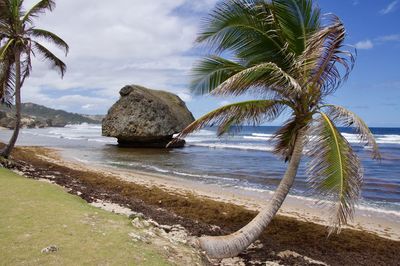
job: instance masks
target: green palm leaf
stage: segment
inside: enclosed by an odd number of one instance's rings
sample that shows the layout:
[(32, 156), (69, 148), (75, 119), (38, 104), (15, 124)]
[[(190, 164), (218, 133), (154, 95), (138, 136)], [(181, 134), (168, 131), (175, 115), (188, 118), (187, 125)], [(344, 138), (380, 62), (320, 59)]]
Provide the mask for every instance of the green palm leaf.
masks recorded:
[(331, 217), (331, 232), (336, 230), (339, 231), (341, 226), (347, 224), (348, 219), (353, 217), (354, 211), (354, 203), (359, 199), (362, 182), (362, 175), (360, 162), (350, 145), (337, 129), (332, 121), (326, 114), (321, 112), (321, 116), (316, 125), (311, 132), (312, 138), (310, 142), (310, 152), (309, 154), (312, 159), (308, 168), (309, 179), (312, 189), (330, 200), (327, 204), (331, 205), (333, 215)]
[(301, 55), (307, 47), (308, 36), (318, 30), (320, 26), (320, 10), (313, 5), (313, 0), (272, 0), (272, 7), (275, 21), (280, 30), (279, 33), (285, 41), (290, 51), (297, 55)]
[(35, 18), (46, 11), (47, 10), (52, 11), (55, 7), (55, 1), (53, 0), (41, 0), (36, 4), (29, 10), (27, 11), (22, 19), (22, 23), (29, 22), (31, 23), (33, 18)]
[(211, 57), (206, 57), (198, 62), (194, 67), (192, 71), (193, 81), (192, 79), (191, 87), (193, 91), (199, 93), (204, 94), (210, 92), (216, 88), (230, 77), (245, 69), (245, 67), (240, 64), (230, 60), (217, 56), (209, 56)]
[(14, 93), (15, 83), (15, 71), (14, 67), (15, 65), (12, 57), (8, 57), (7, 59), (3, 60), (0, 61), (0, 101), (5, 104), (9, 106), (13, 105), (12, 104), (12, 98)]
[(14, 91), (15, 70), (14, 67), (15, 67), (14, 60), (15, 60), (12, 47), (13, 47), (14, 40), (8, 40), (6, 44), (3, 45), (0, 49), (0, 101), (5, 104), (10, 106), (12, 99)]
[(0, 61), (4, 60), (8, 57), (11, 52), (11, 47), (15, 41), (13, 39), (9, 39), (11, 40), (8, 40), (6, 44), (1, 47), (0, 48)]
[(291, 61), (286, 59), (291, 56), (287, 52), (287, 47), (284, 41), (279, 35), (271, 13), (270, 2), (259, 0), (235, 0), (231, 1), (219, 2), (208, 18), (204, 20), (204, 25), (197, 41), (208, 45), (212, 52), (219, 54), (225, 51), (233, 52), (236, 58), (242, 61), (245, 65), (250, 66), (264, 62), (273, 62), (283, 69), (288, 70), (291, 66), (286, 64)]
[(33, 47), (43, 58), (43, 60), (48, 61), (52, 66), (52, 68), (59, 71), (62, 77), (64, 76), (66, 70), (66, 66), (65, 63), (56, 56), (45, 47), (40, 44), (36, 42), (33, 42)]
[(282, 44), (277, 42), (277, 40), (272, 33), (273, 29), (270, 23), (270, 12), (268, 8), (265, 8), (266, 2), (258, 0), (231, 0), (233, 1), (221, 2), (216, 6), (207, 19), (204, 20), (203, 28), (196, 41), (200, 43), (205, 42), (218, 52), (222, 52), (226, 50), (235, 50), (239, 51), (244, 49), (254, 41), (258, 43), (260, 42), (265, 45), (264, 49), (278, 51), (282, 49)]
[(341, 106), (333, 105), (324, 105), (328, 110), (328, 115), (337, 125), (347, 127), (351, 127), (351, 126), (355, 127), (356, 131), (360, 138), (360, 141), (365, 144), (372, 148), (372, 157), (375, 159), (380, 159), (381, 157), (379, 150), (378, 144), (377, 144), (374, 136), (367, 125), (359, 116), (347, 109)]
[(44, 39), (49, 42), (56, 45), (56, 46), (65, 51), (65, 55), (67, 55), (69, 51), (69, 47), (67, 43), (58, 36), (55, 34), (46, 30), (34, 28), (28, 33), (30, 33), (35, 37)]
[(241, 125), (246, 124), (257, 125), (265, 121), (272, 121), (278, 117), (286, 106), (284, 102), (277, 100), (251, 100), (253, 101), (248, 101), (231, 104), (221, 107), (209, 113), (198, 119), (182, 131), (177, 137), (177, 139), (181, 139), (185, 137), (189, 134), (202, 128), (209, 126), (219, 126), (218, 135), (220, 136), (226, 133), (232, 125)]
[(275, 63), (270, 62), (264, 63), (243, 70), (229, 78), (216, 88), (213, 92), (214, 95), (233, 95), (237, 96), (248, 92), (252, 89), (257, 89), (262, 93), (266, 94), (269, 90), (280, 93), (283, 95), (295, 95), (301, 93), (301, 87), (296, 80), (292, 76), (281, 69)]

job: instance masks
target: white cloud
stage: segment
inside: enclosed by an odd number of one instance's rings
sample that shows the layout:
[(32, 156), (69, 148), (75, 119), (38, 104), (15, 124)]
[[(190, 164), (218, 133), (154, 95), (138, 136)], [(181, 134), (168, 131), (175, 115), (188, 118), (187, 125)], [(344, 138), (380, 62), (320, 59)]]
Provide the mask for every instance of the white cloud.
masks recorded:
[(389, 5), (384, 8), (385, 9), (380, 10), (380, 14), (385, 15), (394, 11), (395, 11), (396, 7), (398, 3), (398, 0), (394, 1), (392, 1)]
[(396, 41), (400, 41), (400, 34), (393, 34), (389, 35), (383, 36), (376, 38), (376, 41), (381, 42), (387, 42)]
[[(56, 72), (50, 71), (47, 65), (37, 61), (34, 62), (32, 75), (25, 83), (23, 101), (32, 101), (40, 104), (65, 106), (67, 110), (74, 110), (86, 112), (104, 112), (118, 97), (118, 90), (127, 84), (138, 84), (152, 88), (169, 90), (180, 95), (188, 101), (192, 98), (186, 88), (189, 80), (188, 73), (196, 57), (186, 55), (192, 49), (194, 40), (198, 31), (198, 20), (190, 16), (190, 12), (202, 12), (209, 9), (215, 4), (216, 0), (198, 0), (193, 5), (191, 0), (159, 0), (155, 1), (125, 0), (104, 1), (94, 0), (64, 0), (57, 2), (57, 8), (52, 12), (40, 17), (36, 22), (37, 27), (48, 29), (62, 37), (70, 46), (70, 54), (65, 59), (68, 69), (64, 79), (60, 79)], [(23, 3), (28, 7), (37, 2), (37, 0), (27, 0)], [(63, 54), (54, 47), (50, 47), (57, 55), (64, 59)], [(52, 96), (44, 92), (44, 88), (53, 90)], [(183, 7), (184, 11), (174, 12)], [(83, 89), (78, 94), (75, 89)], [(73, 88), (74, 92), (66, 96)], [(57, 93), (64, 96), (56, 97)]]
[(88, 109), (89, 110), (94, 108), (96, 106), (92, 104), (85, 104), (87, 105), (83, 105), (82, 108), (83, 109)]
[(370, 40), (363, 40), (365, 41), (360, 41), (355, 44), (354, 46), (358, 49), (372, 49), (374, 46), (373, 42)]
[(369, 39), (357, 42), (357, 43), (353, 45), (358, 49), (362, 50), (362, 49), (366, 50), (371, 49), (375, 47), (375, 45), (381, 45), (385, 43), (392, 42), (399, 42), (400, 40), (400, 34), (390, 34), (392, 35), (387, 35), (374, 38), (371, 40)]

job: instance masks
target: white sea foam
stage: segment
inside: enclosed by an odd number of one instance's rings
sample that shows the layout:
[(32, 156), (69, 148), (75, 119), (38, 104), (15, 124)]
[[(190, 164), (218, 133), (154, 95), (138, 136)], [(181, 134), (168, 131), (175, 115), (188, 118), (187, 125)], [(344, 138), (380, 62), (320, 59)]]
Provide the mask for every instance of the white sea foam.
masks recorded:
[(239, 186), (235, 186), (235, 188), (247, 191), (249, 191), (261, 193), (266, 193), (273, 194), (274, 192), (270, 190), (258, 188), (250, 187)]
[[(379, 144), (400, 144), (400, 135), (375, 135), (376, 142)], [(357, 134), (343, 133), (342, 134), (350, 143), (355, 144), (360, 143), (360, 139), (358, 135)]]
[(268, 141), (272, 138), (267, 137), (251, 136), (246, 136), (242, 137), (245, 139), (256, 140), (263, 140)]
[(252, 133), (252, 136), (259, 137), (266, 137), (270, 138), (274, 136), (273, 134), (269, 134), (257, 133)]
[(273, 147), (268, 146), (264, 145), (260, 145), (242, 144), (236, 144), (216, 143), (202, 143), (192, 142), (188, 142), (188, 145), (192, 146), (205, 147), (211, 148), (214, 149), (233, 149), (246, 150), (265, 151), (273, 151)]
[(148, 169), (153, 170), (157, 172), (164, 173), (168, 173), (171, 171), (164, 169), (162, 169), (162, 168), (150, 165), (145, 165), (144, 167)]
[(102, 137), (101, 134), (101, 125), (84, 124), (79, 125), (68, 125), (63, 128), (58, 128), (36, 129), (23, 129), (21, 133), (40, 137), (55, 138), (69, 140), (85, 141), (102, 143), (109, 144), (116, 144), (116, 140), (112, 138)]
[[(356, 210), (363, 212), (371, 213), (378, 213), (384, 215), (390, 215), (398, 217), (400, 217), (400, 211), (387, 209), (383, 208), (379, 206), (372, 206), (367, 204), (369, 203), (364, 203), (360, 204), (356, 204)], [(310, 197), (303, 196), (290, 194), (288, 197), (294, 199), (305, 202), (309, 202), (313, 204), (327, 204), (331, 203), (331, 202), (327, 200), (323, 200)], [(272, 194), (275, 192), (272, 190), (265, 189), (259, 188), (250, 187), (238, 186), (234, 186), (234, 188), (249, 191), (260, 193), (265, 193)]]
[(171, 172), (176, 175), (184, 176), (193, 177), (204, 177), (201, 175), (193, 174), (176, 171)]

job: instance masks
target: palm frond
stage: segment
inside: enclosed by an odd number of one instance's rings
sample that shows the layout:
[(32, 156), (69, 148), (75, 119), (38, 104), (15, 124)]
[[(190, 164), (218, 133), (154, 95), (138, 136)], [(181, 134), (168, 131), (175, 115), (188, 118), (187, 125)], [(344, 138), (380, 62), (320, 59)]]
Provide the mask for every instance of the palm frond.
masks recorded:
[(319, 193), (326, 199), (330, 199), (329, 203), (324, 203), (331, 206), (332, 210), (332, 215), (330, 219), (332, 228), (329, 232), (340, 231), (341, 226), (347, 224), (348, 219), (352, 219), (354, 212), (354, 206), (360, 195), (363, 175), (359, 159), (349, 144), (326, 114), (321, 112), (321, 116), (310, 133), (313, 137), (310, 143), (310, 150), (309, 154), (311, 158), (309, 165), (308, 172), (309, 176), (308, 180), (313, 191)]
[(43, 58), (43, 60), (48, 62), (51, 63), (52, 68), (53, 68), (59, 71), (62, 77), (64, 76), (66, 70), (66, 66), (64, 62), (62, 61), (51, 52), (45, 47), (40, 44), (36, 42), (33, 42), (33, 47)]
[(221, 107), (205, 115), (194, 122), (183, 130), (175, 139), (180, 139), (184, 138), (189, 134), (208, 126), (219, 126), (218, 135), (220, 136), (226, 133), (232, 125), (244, 125), (242, 124), (257, 125), (266, 121), (271, 121), (277, 118), (285, 107), (285, 103), (277, 100), (254, 100), (250, 101), (240, 102)]
[(206, 44), (210, 48), (211, 52), (219, 54), (227, 51), (234, 54), (236, 58), (241, 60), (248, 66), (254, 65), (263, 62), (273, 62), (283, 69), (288, 70), (292, 66), (287, 64), (290, 60), (287, 59), (292, 55), (287, 52), (287, 46), (285, 41), (278, 34), (271, 10), (271, 5), (267, 1), (259, 0), (233, 0), (219, 2), (211, 13), (204, 21), (202, 30), (197, 41), (202, 44)]
[(0, 47), (0, 61), (5, 60), (5, 59), (8, 55), (9, 53), (10, 55), (11, 46), (13, 45), (14, 41), (13, 39), (9, 39), (4, 46)]
[(331, 120), (335, 122), (336, 125), (347, 127), (355, 127), (356, 132), (360, 138), (361, 142), (372, 148), (372, 157), (375, 159), (380, 159), (381, 157), (379, 150), (378, 144), (377, 144), (374, 136), (369, 128), (365, 122), (358, 116), (353, 112), (341, 106), (333, 105), (324, 105), (328, 109), (327, 113)]
[(3, 21), (7, 19), (8, 15), (8, 11), (9, 11), (7, 3), (7, 0), (0, 0), (0, 24), (1, 26), (1, 21)]
[(29, 31), (30, 34), (34, 37), (43, 39), (53, 44), (54, 44), (61, 49), (65, 51), (65, 55), (67, 55), (69, 51), (69, 47), (67, 43), (65, 41), (55, 34), (46, 30), (34, 28)]
[(8, 40), (0, 49), (0, 101), (8, 106), (12, 106), (12, 99), (14, 94), (15, 68), (15, 61), (13, 48), (14, 40)]
[(253, 41), (257, 42), (261, 41), (265, 45), (264, 49), (279, 51), (283, 45), (278, 43), (273, 34), (273, 30), (268, 23), (270, 19), (270, 10), (266, 7), (265, 1), (255, 0), (233, 0), (231, 1), (224, 1), (217, 4), (208, 17), (204, 19), (202, 29), (196, 41), (200, 43), (207, 43), (212, 49), (218, 53), (228, 50), (232, 50), (243, 49)]
[(21, 16), (22, 12), (21, 13), (22, 0), (7, 0), (5, 4), (7, 12), (7, 16), (10, 21), (15, 21)]
[(298, 133), (301, 128), (307, 128), (308, 126), (307, 121), (301, 121), (296, 117), (294, 116), (287, 120), (284, 124), (274, 135), (271, 140), (276, 142), (274, 149), (274, 154), (275, 154), (283, 158), (287, 162), (291, 160), (291, 156), (293, 152)]
[(30, 75), (32, 71), (32, 67), (31, 54), (29, 51), (31, 50), (30, 46), (28, 49), (29, 49), (22, 58), (21, 61), (21, 85), (22, 87), (25, 82), (26, 78), (28, 78)]
[(301, 93), (301, 87), (296, 80), (292, 76), (281, 69), (275, 64), (270, 62), (268, 63), (263, 63), (243, 70), (229, 78), (217, 87), (212, 93), (215, 95), (233, 95), (237, 96), (246, 93), (252, 89), (257, 89), (264, 93), (271, 91), (279, 92), (284, 95), (295, 95)]
[(55, 8), (55, 4), (56, 5), (54, 0), (40, 0), (39, 2), (34, 5), (31, 9), (27, 11), (22, 19), (22, 21), (23, 23), (28, 22), (32, 23), (32, 19), (37, 17), (41, 14), (42, 14), (48, 10), (51, 11)]
[(13, 57), (8, 57), (4, 60), (0, 60), (0, 99), (1, 103), (8, 105), (6, 106), (11, 106), (12, 104), (12, 99), (14, 94), (15, 82), (16, 75), (15, 74), (15, 65), (13, 59)]
[[(308, 40), (307, 47), (302, 56), (303, 65), (305, 69), (306, 73), (310, 73), (311, 77), (308, 82), (311, 86), (317, 86), (321, 92), (322, 97), (334, 92), (348, 77), (354, 66), (355, 60), (355, 55), (351, 52), (347, 50), (344, 50), (344, 42), (346, 35), (345, 27), (338, 17), (331, 15), (330, 16), (331, 25), (324, 28), (312, 35)], [(344, 70), (343, 74), (338, 67), (338, 65), (342, 66)]]
[(245, 69), (245, 67), (240, 64), (230, 60), (228, 60), (218, 56), (209, 56), (211, 57), (206, 57), (198, 62), (197, 62), (192, 71), (193, 79), (191, 83), (191, 88), (194, 92), (202, 94), (209, 93), (230, 77)]
[(278, 33), (288, 46), (289, 50), (297, 55), (301, 55), (307, 47), (308, 36), (318, 30), (320, 26), (320, 9), (313, 5), (313, 0), (272, 0), (272, 5), (274, 20), (279, 29)]

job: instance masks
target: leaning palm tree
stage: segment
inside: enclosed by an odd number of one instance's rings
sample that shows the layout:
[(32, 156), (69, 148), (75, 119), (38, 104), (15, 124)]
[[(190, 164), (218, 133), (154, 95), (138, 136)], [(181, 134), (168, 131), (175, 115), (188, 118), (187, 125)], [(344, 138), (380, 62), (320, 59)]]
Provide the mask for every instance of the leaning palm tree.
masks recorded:
[(15, 128), (8, 145), (1, 151), (0, 155), (8, 158), (18, 138), (21, 119), (21, 89), (25, 80), (30, 74), (32, 70), (32, 56), (40, 55), (44, 61), (48, 62), (63, 76), (66, 70), (66, 65), (56, 56), (38, 41), (43, 40), (52, 43), (64, 50), (67, 56), (69, 48), (66, 42), (56, 35), (46, 30), (37, 28), (33, 24), (33, 20), (43, 13), (48, 10), (52, 11), (55, 6), (55, 0), (41, 0), (26, 12), (23, 8), (23, 0), (0, 0), (0, 96), (1, 102), (11, 106), (13, 98), (15, 98), (15, 107), (16, 111), (15, 122)]
[(308, 172), (310, 186), (317, 192), (329, 197), (332, 210), (330, 232), (337, 231), (353, 216), (355, 202), (359, 198), (363, 175), (361, 169), (360, 161), (350, 145), (340, 132), (337, 126), (354, 126), (362, 141), (372, 148), (373, 158), (379, 158), (379, 152), (374, 137), (367, 126), (357, 115), (343, 107), (324, 103), (327, 97), (332, 94), (348, 76), (354, 64), (353, 52), (344, 45), (345, 29), (341, 21), (334, 15), (321, 15), (319, 8), (314, 5), (312, 0), (228, 0), (219, 3), (205, 21), (204, 26), (197, 40), (210, 48), (210, 55), (198, 62), (194, 69), (193, 89), (202, 93), (224, 96), (256, 95), (257, 99), (227, 105), (209, 113), (194, 122), (181, 132), (178, 138), (183, 138), (189, 134), (206, 126), (218, 126), (218, 136), (228, 132), (231, 127), (246, 124), (259, 124), (274, 120), (283, 113), (290, 114), (289, 118), (273, 137), (275, 144), (275, 153), (288, 163), (287, 170), (273, 196), (262, 211), (247, 225), (231, 235), (212, 237), (206, 236), (199, 239), (200, 246), (211, 258), (222, 258), (236, 256), (257, 239), (274, 217), (281, 206), (293, 185), (305, 146), (309, 145), (311, 161)]

